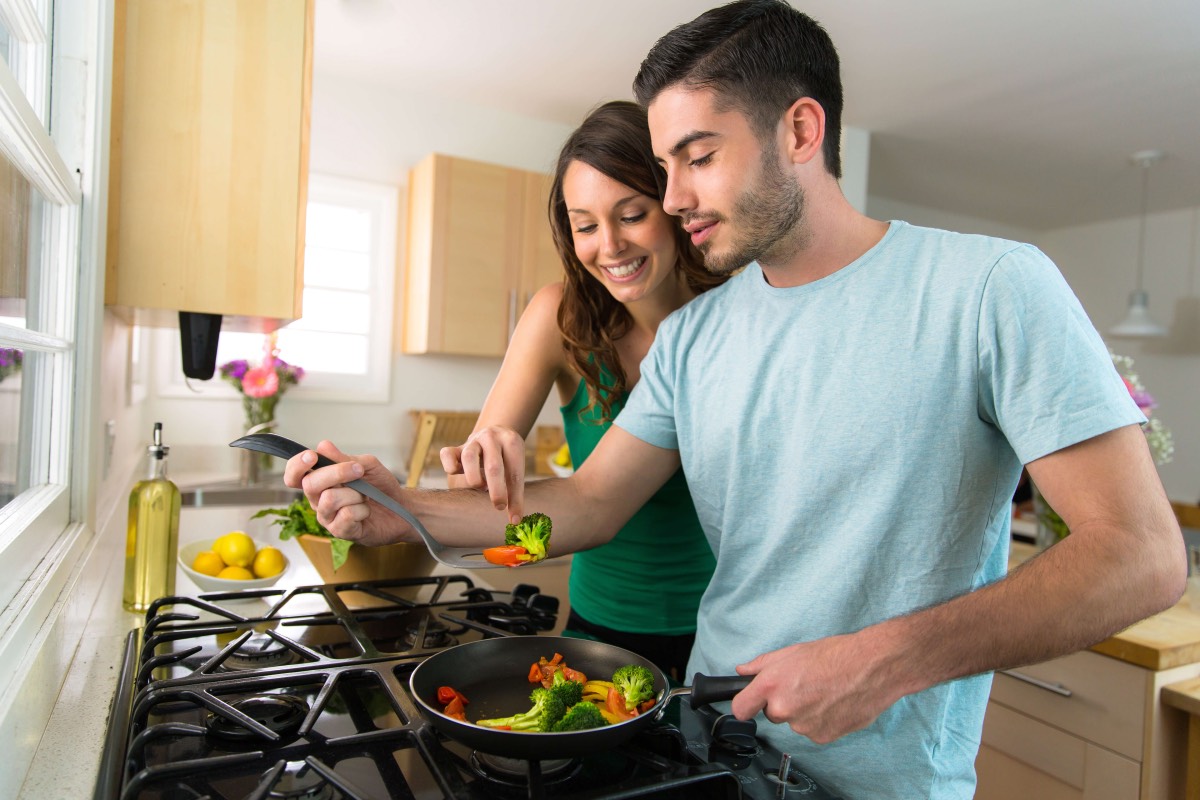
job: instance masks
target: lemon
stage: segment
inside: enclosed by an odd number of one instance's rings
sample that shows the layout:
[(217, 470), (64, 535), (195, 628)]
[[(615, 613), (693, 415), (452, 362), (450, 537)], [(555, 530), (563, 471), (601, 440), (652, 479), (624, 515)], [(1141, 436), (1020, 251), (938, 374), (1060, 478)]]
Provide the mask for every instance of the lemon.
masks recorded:
[(199, 573), (211, 576), (217, 576), (226, 565), (220, 556), (216, 553), (212, 551), (204, 551), (197, 554), (192, 564), (192, 569)]
[(555, 454), (553, 459), (555, 464), (564, 467), (571, 467), (571, 461), (568, 444), (564, 443)]
[(237, 566), (227, 566), (220, 571), (215, 577), (228, 580), (253, 580), (254, 576), (251, 571), (243, 567)]
[(254, 558), (251, 569), (254, 575), (259, 578), (268, 578), (279, 574), (284, 568), (284, 559), (282, 553), (276, 548), (268, 546), (259, 549)]
[(212, 549), (223, 561), (228, 566), (233, 566), (249, 568), (253, 562), (256, 548), (252, 539), (242, 531), (234, 531), (219, 537), (214, 543)]

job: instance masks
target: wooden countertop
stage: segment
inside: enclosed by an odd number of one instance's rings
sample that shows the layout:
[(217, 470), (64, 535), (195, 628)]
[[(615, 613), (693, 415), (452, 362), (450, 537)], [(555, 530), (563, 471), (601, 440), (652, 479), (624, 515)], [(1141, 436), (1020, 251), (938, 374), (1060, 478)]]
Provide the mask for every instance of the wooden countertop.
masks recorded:
[[(1200, 612), (1192, 608), (1186, 596), (1172, 608), (1137, 623), (1088, 649), (1138, 666), (1157, 671), (1200, 662)], [(1013, 541), (1010, 552), (1010, 569), (1037, 554), (1038, 550), (1035, 546)]]
[(1160, 692), (1163, 703), (1200, 717), (1200, 677), (1164, 686)]

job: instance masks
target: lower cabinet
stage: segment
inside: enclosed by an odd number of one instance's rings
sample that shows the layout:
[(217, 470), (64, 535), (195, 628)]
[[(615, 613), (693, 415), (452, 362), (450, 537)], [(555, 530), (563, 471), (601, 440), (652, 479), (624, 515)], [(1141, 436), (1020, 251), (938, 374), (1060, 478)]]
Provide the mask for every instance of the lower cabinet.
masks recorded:
[(1160, 704), (1157, 690), (1182, 670), (1153, 671), (1087, 650), (1044, 663), (996, 674), (985, 720), (981, 747), (976, 763), (978, 779), (977, 800), (1011, 800), (1018, 797), (1042, 800), (1169, 800), (1182, 796), (1183, 772), (1178, 757), (1186, 740), (1186, 720)]
[(1036, 719), (992, 702), (989, 706), (983, 744), (976, 762), (978, 785), (976, 796), (979, 800), (996, 799), (1037, 798), (1041, 800), (1138, 800), (1141, 766), (1139, 762), (1112, 752), (1082, 738), (1065, 733)]

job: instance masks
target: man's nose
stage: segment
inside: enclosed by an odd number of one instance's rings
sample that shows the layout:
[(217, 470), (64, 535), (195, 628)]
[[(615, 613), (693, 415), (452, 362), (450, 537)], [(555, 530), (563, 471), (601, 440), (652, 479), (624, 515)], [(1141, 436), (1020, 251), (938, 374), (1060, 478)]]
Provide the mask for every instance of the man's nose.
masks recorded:
[(664, 210), (670, 215), (681, 216), (687, 212), (695, 209), (696, 205), (694, 194), (690, 186), (683, 178), (676, 173), (667, 175), (663, 201)]

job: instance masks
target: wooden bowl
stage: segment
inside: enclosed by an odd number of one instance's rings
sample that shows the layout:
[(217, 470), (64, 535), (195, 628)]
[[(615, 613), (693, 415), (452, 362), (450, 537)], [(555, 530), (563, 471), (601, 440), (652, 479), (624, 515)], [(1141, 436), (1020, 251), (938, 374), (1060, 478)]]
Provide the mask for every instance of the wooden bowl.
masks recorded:
[(402, 543), (372, 547), (356, 544), (350, 548), (346, 562), (337, 571), (333, 568), (330, 540), (324, 537), (305, 534), (298, 537), (299, 544), (325, 583), (336, 583), (397, 578), (426, 577), (433, 573), (436, 562), (423, 545)]

